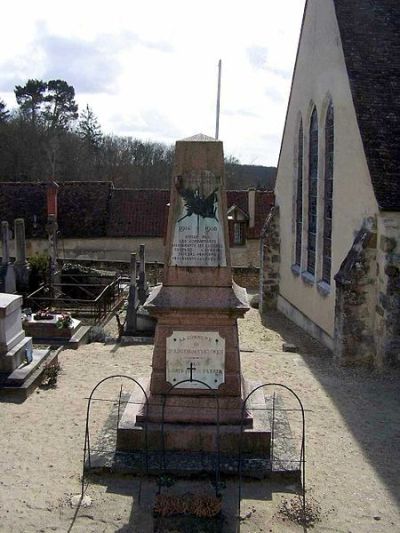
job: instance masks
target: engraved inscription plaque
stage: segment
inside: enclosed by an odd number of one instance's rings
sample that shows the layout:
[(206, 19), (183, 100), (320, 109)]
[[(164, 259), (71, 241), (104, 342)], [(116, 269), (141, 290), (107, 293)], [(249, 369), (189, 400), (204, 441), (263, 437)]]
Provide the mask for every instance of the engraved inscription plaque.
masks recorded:
[[(225, 358), (225, 340), (216, 332), (178, 331), (174, 331), (172, 335), (166, 339), (166, 380), (173, 385), (177, 384), (181, 381), (190, 379), (202, 381), (208, 385), (213, 389), (217, 389), (219, 385), (223, 383), (225, 378), (224, 368)], [(186, 382), (176, 386), (176, 388), (208, 388), (200, 383), (194, 382)]]
[(172, 244), (171, 265), (186, 267), (194, 266), (199, 267), (205, 266), (209, 267), (226, 266), (226, 261), (223, 228), (221, 221), (222, 211), (220, 207), (220, 180), (209, 171), (193, 172), (187, 175), (176, 177), (175, 184), (178, 194), (178, 212), (175, 224)]

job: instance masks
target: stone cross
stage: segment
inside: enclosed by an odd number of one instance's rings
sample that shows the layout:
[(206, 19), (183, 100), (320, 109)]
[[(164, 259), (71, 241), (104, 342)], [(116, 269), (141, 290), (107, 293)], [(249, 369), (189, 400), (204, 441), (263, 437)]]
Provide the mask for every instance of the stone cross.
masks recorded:
[(145, 270), (145, 245), (141, 244), (139, 248), (139, 259), (140, 263), (139, 268), (139, 279), (138, 296), (141, 305), (146, 301), (147, 297), (146, 275)]
[(196, 368), (194, 367), (192, 362), (191, 362), (189, 367), (186, 369), (190, 371), (190, 381), (193, 381), (193, 370), (196, 370)]
[(25, 234), (25, 230), (24, 219), (20, 218), (19, 219), (15, 219), (14, 224), (15, 240), (15, 244), (16, 264), (26, 264), (26, 249)]
[(2, 233), (2, 264), (5, 265), (9, 264), (10, 260), (9, 253), (9, 225), (7, 221), (2, 221), (1, 225)]
[(136, 272), (137, 268), (136, 253), (131, 253), (130, 258), (130, 283), (128, 301), (128, 306), (126, 316), (125, 335), (131, 336), (135, 335), (137, 327), (137, 295)]
[(15, 255), (16, 259), (14, 264), (16, 280), (16, 285), (17, 291), (21, 294), (29, 292), (30, 272), (31, 271), (30, 266), (26, 259), (26, 253), (25, 230), (24, 219), (20, 218), (14, 220), (15, 248)]

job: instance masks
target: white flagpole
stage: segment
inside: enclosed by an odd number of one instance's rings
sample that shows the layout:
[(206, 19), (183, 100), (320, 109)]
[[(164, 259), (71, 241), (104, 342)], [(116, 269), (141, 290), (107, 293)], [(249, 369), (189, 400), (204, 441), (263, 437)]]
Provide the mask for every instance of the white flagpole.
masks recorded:
[(219, 136), (219, 126), (220, 108), (220, 104), (221, 84), (221, 76), (222, 62), (223, 61), (219, 60), (218, 67), (218, 87), (217, 96), (216, 117), (216, 128), (215, 139), (218, 140)]

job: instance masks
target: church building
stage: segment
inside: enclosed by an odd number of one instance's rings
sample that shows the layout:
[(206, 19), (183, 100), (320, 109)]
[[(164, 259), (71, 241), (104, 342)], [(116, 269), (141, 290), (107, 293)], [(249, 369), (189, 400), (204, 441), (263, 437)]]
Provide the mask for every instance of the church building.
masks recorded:
[(340, 364), (366, 364), (379, 367), (400, 363), (400, 3), (396, 0), (307, 0), (305, 9), (279, 159), (275, 191), (276, 203), (265, 224), (262, 236), (261, 308), (265, 312), (275, 307), (332, 350)]

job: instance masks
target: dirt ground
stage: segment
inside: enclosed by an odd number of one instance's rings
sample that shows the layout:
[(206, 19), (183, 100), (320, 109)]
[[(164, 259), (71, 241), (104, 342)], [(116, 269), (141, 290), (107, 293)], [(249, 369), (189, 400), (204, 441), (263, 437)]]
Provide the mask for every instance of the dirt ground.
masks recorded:
[[(305, 405), (307, 426), (306, 457), (307, 489), (321, 508), (320, 520), (313, 530), (324, 532), (400, 532), (400, 416), (399, 371), (377, 374), (370, 371), (336, 367), (325, 350), (277, 313), (269, 314), (262, 325), (257, 311), (253, 309), (239, 322), (243, 372), (248, 378), (266, 382), (278, 382), (293, 388)], [(61, 370), (56, 388), (37, 391), (22, 404), (0, 403), (0, 532), (130, 532), (145, 533), (153, 531), (151, 512), (156, 488), (155, 481), (130, 477), (100, 476), (87, 484), (85, 493), (90, 499), (89, 506), (72, 507), (71, 497), (80, 493), (87, 397), (94, 386), (102, 379), (113, 374), (126, 374), (137, 378), (150, 372), (152, 346), (123, 347), (113, 343), (108, 344), (92, 343), (76, 351), (66, 350), (60, 353)], [(291, 482), (254, 481), (243, 484), (241, 533), (303, 531), (303, 528), (283, 518), (278, 512), (283, 498), (291, 499), (296, 488)], [(237, 499), (237, 481), (230, 480), (223, 494), (229, 519), (225, 531), (232, 532)], [(93, 415), (93, 432), (99, 431), (110, 408), (111, 402), (97, 402)], [(99, 397), (114, 400), (119, 394), (121, 380), (117, 379), (98, 391)], [(176, 490), (210, 492), (207, 482), (181, 482)], [(298, 348), (297, 353), (282, 352), (282, 341), (294, 343)], [(109, 334), (115, 333), (115, 324), (110, 324)]]

